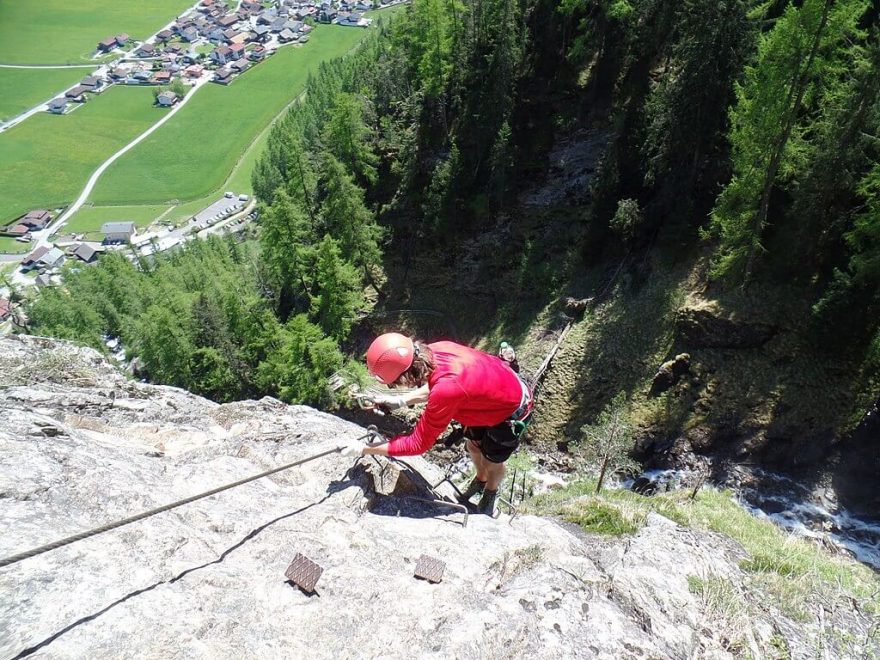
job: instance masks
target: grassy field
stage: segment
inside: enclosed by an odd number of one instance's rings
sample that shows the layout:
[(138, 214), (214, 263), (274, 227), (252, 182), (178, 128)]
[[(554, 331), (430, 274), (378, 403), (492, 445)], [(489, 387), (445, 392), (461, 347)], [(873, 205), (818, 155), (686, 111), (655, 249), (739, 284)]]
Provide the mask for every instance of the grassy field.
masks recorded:
[(64, 233), (81, 233), (98, 232), (103, 223), (113, 221), (132, 221), (139, 227), (145, 227), (171, 207), (161, 205), (149, 205), (145, 206), (111, 206), (83, 207), (64, 225)]
[(25, 111), (38, 104), (49, 100), (64, 90), (72, 86), (89, 73), (89, 69), (8, 69), (0, 68), (0, 122), (9, 119)]
[(9, 254), (15, 254), (27, 252), (31, 249), (31, 245), (28, 243), (23, 243), (9, 237), (0, 237), (0, 253)]
[[(91, 173), (110, 155), (133, 139), (161, 116), (164, 111), (154, 108), (150, 89), (114, 87), (69, 115), (61, 116), (40, 113), (0, 135), (0, 214), (0, 225), (33, 208), (55, 208), (69, 202), (77, 196)], [(132, 184), (139, 187), (149, 187), (151, 183), (148, 177)]]
[(247, 72), (228, 87), (210, 85), (201, 90), (175, 118), (111, 166), (94, 190), (90, 200), (97, 204), (130, 204), (197, 199), (219, 189), (242, 154), (272, 119), (301, 91), (310, 72), (316, 71), (321, 62), (343, 55), (361, 40), (368, 31), (334, 26), (318, 26), (307, 46), (282, 49), (267, 61)]
[(76, 0), (29, 0), (23, 1), (0, 2), (0, 63), (15, 64), (49, 64), (90, 63), (98, 40), (124, 32), (136, 39), (143, 39), (166, 25), (193, 3), (188, 0)]

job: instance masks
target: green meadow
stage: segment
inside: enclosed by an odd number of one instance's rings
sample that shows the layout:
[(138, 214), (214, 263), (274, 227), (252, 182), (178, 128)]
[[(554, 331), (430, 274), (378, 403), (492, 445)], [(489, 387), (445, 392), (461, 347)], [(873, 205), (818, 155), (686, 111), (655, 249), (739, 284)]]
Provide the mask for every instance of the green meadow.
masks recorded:
[(124, 32), (136, 39), (142, 39), (156, 32), (194, 3), (187, 0), (12, 0), (0, 2), (0, 64), (50, 64), (91, 63), (98, 40)]
[(132, 221), (139, 227), (145, 227), (171, 207), (165, 205), (145, 205), (141, 206), (101, 206), (93, 207), (85, 206), (78, 211), (64, 225), (63, 232), (77, 234), (98, 232), (103, 223), (114, 221)]
[[(32, 208), (55, 208), (69, 203), (79, 195), (88, 178), (101, 163), (159, 119), (164, 111), (154, 107), (151, 89), (114, 87), (67, 115), (61, 116), (39, 113), (0, 135), (0, 222), (5, 223)], [(149, 188), (151, 183), (148, 176), (132, 185)]]
[(0, 122), (9, 119), (41, 103), (48, 101), (75, 84), (89, 73), (89, 69), (14, 69), (0, 68)]
[(194, 200), (219, 189), (249, 146), (271, 121), (303, 88), (309, 73), (316, 71), (320, 62), (344, 55), (364, 37), (368, 30), (332, 26), (319, 26), (312, 34), (309, 43), (303, 47), (284, 48), (237, 79), (228, 87), (212, 84), (206, 86), (169, 122), (111, 166), (93, 191), (91, 201), (97, 204), (130, 204)]

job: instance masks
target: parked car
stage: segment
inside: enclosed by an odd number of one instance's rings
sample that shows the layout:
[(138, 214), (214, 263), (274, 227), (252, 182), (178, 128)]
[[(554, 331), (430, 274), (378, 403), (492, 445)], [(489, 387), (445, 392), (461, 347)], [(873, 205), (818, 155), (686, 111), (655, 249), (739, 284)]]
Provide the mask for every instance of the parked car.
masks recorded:
[(227, 198), (232, 198), (235, 196), (233, 192), (229, 191), (228, 191), (223, 195)]
[(241, 201), (246, 202), (249, 200), (249, 196), (246, 194), (242, 194), (237, 198)]

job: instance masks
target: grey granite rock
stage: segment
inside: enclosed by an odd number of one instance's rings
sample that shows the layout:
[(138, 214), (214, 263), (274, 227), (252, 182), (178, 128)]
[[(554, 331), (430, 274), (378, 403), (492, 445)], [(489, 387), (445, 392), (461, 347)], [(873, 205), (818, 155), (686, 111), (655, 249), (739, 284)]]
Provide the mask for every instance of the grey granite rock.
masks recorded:
[[(729, 622), (714, 616), (691, 586), (693, 576), (726, 580), (738, 592), (745, 582), (737, 564), (744, 551), (724, 537), (688, 530), (656, 515), (633, 537), (617, 541), (588, 536), (546, 518), (471, 516), (465, 528), (461, 513), (404, 498), (429, 496), (426, 485), (440, 481), (440, 472), (419, 458), (393, 463), (334, 455), (0, 569), (0, 658), (33, 656), (48, 658), (658, 658), (733, 657), (747, 651), (761, 658), (780, 629), (794, 657), (810, 649), (796, 624), (771, 625), (778, 614), (768, 609), (742, 621), (732, 644)], [(175, 388), (130, 382), (92, 350), (35, 338), (7, 338), (0, 345), (0, 558), (323, 451), (362, 434), (364, 430), (327, 414), (269, 399), (218, 405)], [(305, 594), (283, 576), (295, 553), (302, 553), (324, 567), (314, 595)], [(413, 579), (414, 564), (425, 553), (447, 564), (441, 583)]]

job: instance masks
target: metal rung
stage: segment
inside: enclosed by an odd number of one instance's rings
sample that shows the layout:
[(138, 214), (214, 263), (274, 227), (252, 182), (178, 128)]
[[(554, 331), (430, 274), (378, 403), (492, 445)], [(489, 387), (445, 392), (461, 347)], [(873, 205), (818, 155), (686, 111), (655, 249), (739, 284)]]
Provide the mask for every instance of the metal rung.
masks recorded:
[(422, 554), (418, 560), (414, 572), (414, 577), (426, 580), (432, 583), (439, 583), (442, 579), (443, 574), (445, 570), (445, 563), (438, 559)]
[(297, 553), (292, 562), (285, 572), (285, 576), (292, 582), (302, 589), (305, 593), (314, 593), (316, 584), (323, 572), (323, 568), (300, 553)]

